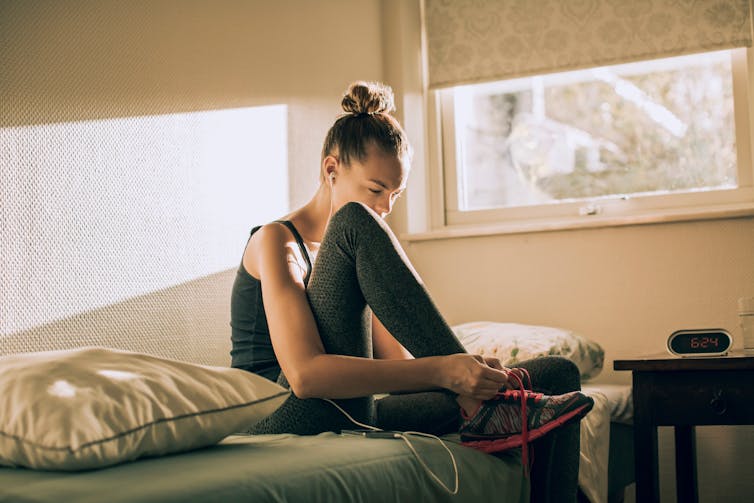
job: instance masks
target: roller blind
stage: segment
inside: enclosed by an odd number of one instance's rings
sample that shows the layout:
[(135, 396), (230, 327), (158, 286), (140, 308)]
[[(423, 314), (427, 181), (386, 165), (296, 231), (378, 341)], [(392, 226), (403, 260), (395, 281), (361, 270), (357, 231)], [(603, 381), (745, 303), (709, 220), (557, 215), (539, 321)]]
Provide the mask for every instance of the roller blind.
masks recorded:
[(430, 89), (470, 83), (504, 79), (684, 54), (752, 45), (751, 5), (749, 0), (425, 0), (424, 8), (429, 78)]

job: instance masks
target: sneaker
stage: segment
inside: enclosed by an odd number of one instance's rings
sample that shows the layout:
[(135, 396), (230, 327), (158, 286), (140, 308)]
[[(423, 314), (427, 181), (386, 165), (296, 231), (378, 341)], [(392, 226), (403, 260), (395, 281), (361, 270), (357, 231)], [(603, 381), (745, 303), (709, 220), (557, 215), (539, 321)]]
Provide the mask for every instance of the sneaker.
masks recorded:
[[(524, 429), (523, 423), (524, 419), (531, 438), (536, 431), (548, 432), (557, 427), (584, 416), (593, 406), (593, 399), (577, 391), (555, 396), (549, 396), (527, 390), (506, 390), (498, 393), (495, 398), (483, 402), (475, 413), (469, 416), (462, 412), (464, 421), (460, 430), (462, 440), (486, 440), (503, 438), (522, 433)], [(528, 412), (524, 418), (522, 412), (525, 408)]]
[(525, 389), (521, 379), (516, 377), (520, 389), (500, 391), (493, 399), (483, 402), (473, 414), (467, 415), (462, 409), (463, 423), (460, 429), (461, 443), (466, 446), (489, 453), (498, 452), (522, 446), (522, 462), (528, 474), (528, 442), (539, 438), (556, 428), (580, 419), (590, 411), (594, 404), (593, 399), (576, 390), (562, 395), (550, 396)]

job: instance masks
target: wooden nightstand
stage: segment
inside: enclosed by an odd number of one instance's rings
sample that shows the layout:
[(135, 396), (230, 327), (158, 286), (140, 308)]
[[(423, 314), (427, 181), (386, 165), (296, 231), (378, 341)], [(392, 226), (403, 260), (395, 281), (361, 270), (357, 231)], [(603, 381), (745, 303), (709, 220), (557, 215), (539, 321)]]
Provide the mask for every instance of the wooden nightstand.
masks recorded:
[(754, 357), (734, 352), (724, 357), (685, 358), (665, 356), (661, 357), (614, 361), (614, 370), (632, 370), (634, 414), (634, 449), (637, 502), (659, 502), (659, 486), (657, 426), (675, 426), (677, 502), (698, 502), (696, 470), (695, 425), (754, 425)]

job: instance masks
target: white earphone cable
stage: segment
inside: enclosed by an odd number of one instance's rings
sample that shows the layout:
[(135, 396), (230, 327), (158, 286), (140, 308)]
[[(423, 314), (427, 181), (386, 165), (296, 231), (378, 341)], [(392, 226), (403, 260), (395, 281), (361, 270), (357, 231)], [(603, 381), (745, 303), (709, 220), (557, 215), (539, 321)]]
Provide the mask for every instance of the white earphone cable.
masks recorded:
[(335, 176), (334, 173), (330, 173), (329, 177), (330, 185), (330, 212), (328, 218), (328, 223), (333, 214), (333, 184)]
[[(457, 495), (459, 488), (459, 473), (456, 461), (453, 453), (442, 439), (435, 435), (420, 432), (410, 431), (394, 432), (394, 438), (399, 438), (404, 441), (424, 470), (429, 474), (432, 479), (451, 495)], [(431, 470), (421, 457), (409, 439), (409, 435), (420, 436), (437, 440), (448, 453), (452, 463), (454, 474), (454, 486), (452, 490)], [(329, 399), (323, 399), (331, 404), (339, 410), (350, 421), (356, 425), (372, 431), (385, 431), (380, 428), (357, 421), (336, 403)]]

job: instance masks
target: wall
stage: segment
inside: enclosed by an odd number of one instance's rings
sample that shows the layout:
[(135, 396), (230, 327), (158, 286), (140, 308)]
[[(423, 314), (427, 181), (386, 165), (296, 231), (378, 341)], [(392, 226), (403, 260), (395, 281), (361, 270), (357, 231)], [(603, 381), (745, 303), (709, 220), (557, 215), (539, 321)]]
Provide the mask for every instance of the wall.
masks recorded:
[(754, 218), (634, 226), (454, 239), (411, 243), (407, 252), (451, 323), (485, 319), (568, 327), (600, 342), (606, 351), (605, 369), (600, 380), (630, 383), (630, 374), (611, 372), (613, 359), (664, 353), (666, 337), (673, 331), (682, 328), (724, 328), (734, 335), (735, 347), (741, 348), (736, 302), (738, 297), (754, 294)]
[[(0, 352), (37, 347), (62, 347), (80, 343), (144, 341), (145, 350), (157, 351), (170, 340), (181, 340), (190, 326), (208, 341), (207, 347), (187, 349), (186, 357), (216, 364), (227, 364), (229, 296), (235, 268), (249, 229), (305, 202), (317, 184), (320, 150), (326, 131), (340, 110), (339, 100), (348, 83), (357, 79), (379, 79), (383, 76), (379, 0), (285, 0), (97, 0), (0, 0), (0, 158), (2, 242), (3, 261), (10, 261), (13, 268), (3, 267), (0, 318)], [(283, 107), (284, 150), (272, 160), (258, 153), (265, 138), (242, 125), (243, 131), (212, 130), (213, 118), (223, 111), (254, 110), (270, 105)], [(246, 149), (239, 170), (229, 172), (221, 154), (223, 140)], [(281, 179), (286, 184), (272, 206), (262, 206), (257, 189), (276, 185)], [(225, 237), (238, 235), (230, 245), (200, 230), (208, 228)], [(186, 267), (196, 256), (210, 258), (202, 267)], [(220, 178), (229, 188), (228, 194), (209, 186)], [(174, 230), (195, 229), (184, 243)], [(87, 242), (114, 244), (93, 252)], [(40, 287), (52, 285), (50, 295), (39, 295)], [(51, 303), (69, 306), (63, 312), (49, 308)], [(165, 323), (148, 323), (150, 317), (164, 317)], [(195, 147), (206, 140), (215, 150)], [(197, 212), (212, 219), (198, 224)], [(54, 239), (46, 239), (49, 227), (55, 227)], [(121, 333), (102, 334), (107, 325)], [(215, 219), (219, 206), (228, 217)], [(15, 295), (19, 290), (30, 294), (28, 300)], [(19, 316), (19, 309), (36, 310)], [(167, 273), (173, 265), (180, 274)]]

